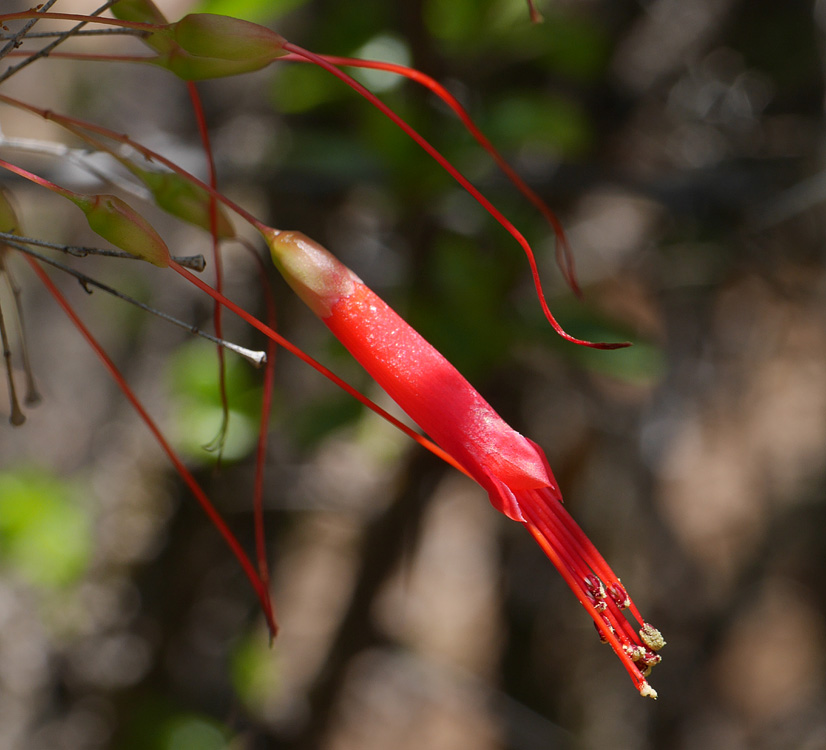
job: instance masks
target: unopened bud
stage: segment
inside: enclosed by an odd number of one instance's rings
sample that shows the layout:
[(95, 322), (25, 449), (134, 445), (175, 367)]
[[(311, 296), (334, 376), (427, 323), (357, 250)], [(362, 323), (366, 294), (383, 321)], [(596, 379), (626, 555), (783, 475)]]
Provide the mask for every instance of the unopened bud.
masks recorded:
[(155, 230), (143, 217), (117, 196), (104, 194), (89, 196), (75, 194), (69, 198), (85, 212), (90, 229), (117, 247), (134, 256), (161, 267), (168, 267), (170, 259), (169, 251), (165, 243)]
[[(199, 186), (195, 185), (174, 172), (156, 172), (142, 170), (136, 173), (149, 189), (159, 207), (176, 217), (211, 232), (210, 197), (208, 192)], [(216, 203), (216, 231), (219, 239), (228, 239), (235, 236), (235, 231), (225, 211)]]
[(280, 273), (295, 292), (312, 310), (315, 314), (324, 319), (330, 316), (333, 307), (340, 299), (351, 295), (360, 279), (349, 269), (322, 246), (301, 233), (269, 229), (262, 233), (270, 249), (273, 261)]
[(158, 57), (150, 60), (150, 62), (171, 72), (184, 81), (198, 81), (232, 76), (251, 72), (264, 68), (272, 61), (268, 58), (260, 58), (248, 60), (231, 60), (196, 56), (186, 52), (172, 40), (164, 37), (168, 41), (168, 45), (165, 49), (159, 41), (154, 41), (157, 35), (153, 35), (146, 42), (160, 53)]
[(239, 61), (262, 60), (270, 61), (287, 54), (283, 48), (284, 38), (264, 26), (247, 21), (226, 16), (206, 13), (197, 13), (188, 15), (170, 27), (174, 40), (186, 51), (195, 56)]
[(163, 25), (168, 23), (162, 12), (159, 10), (151, 0), (118, 0), (110, 9), (113, 15), (119, 19), (131, 22), (147, 23)]

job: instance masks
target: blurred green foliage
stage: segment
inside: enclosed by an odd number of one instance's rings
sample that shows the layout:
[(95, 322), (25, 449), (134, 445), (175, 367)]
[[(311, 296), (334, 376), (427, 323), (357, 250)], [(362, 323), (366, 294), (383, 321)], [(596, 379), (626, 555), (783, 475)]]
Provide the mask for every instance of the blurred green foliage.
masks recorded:
[(263, 22), (277, 18), (305, 4), (308, 0), (203, 0), (194, 5), (189, 11), (195, 13), (212, 13), (237, 17), (252, 21)]
[(0, 563), (32, 585), (46, 589), (60, 589), (71, 585), (81, 577), (89, 562), (92, 548), (91, 525), (88, 504), (83, 502), (77, 489), (72, 484), (38, 468), (31, 467), (0, 473)]
[(117, 747), (121, 750), (229, 750), (233, 747), (232, 734), (226, 725), (203, 714), (179, 709), (157, 696), (148, 696), (132, 707), (131, 718), (118, 741)]
[[(178, 350), (168, 361), (166, 372), (174, 405), (172, 417), (172, 433), (177, 446), (189, 457), (204, 463), (211, 463), (218, 460), (219, 452), (204, 449), (217, 437), (223, 418), (222, 406), (218, 384), (217, 354), (214, 346), (199, 340), (190, 342)], [(232, 461), (245, 457), (256, 443), (261, 400), (261, 389), (254, 379), (251, 365), (229, 353), (226, 358), (226, 379), (229, 408), (229, 426), (220, 456), (223, 460)]]
[(272, 651), (266, 636), (257, 633), (248, 636), (241, 640), (234, 650), (231, 659), (231, 676), (233, 687), (248, 709), (254, 713), (259, 712), (264, 705), (278, 695), (279, 681), (279, 666), (276, 651)]
[(533, 92), (510, 94), (494, 104), (493, 110), (485, 119), (486, 129), (489, 136), (501, 149), (512, 150), (523, 149), (540, 153), (544, 151), (553, 156), (575, 157), (586, 153), (592, 144), (593, 134), (591, 125), (587, 115), (575, 101), (560, 95), (549, 95), (538, 99)]

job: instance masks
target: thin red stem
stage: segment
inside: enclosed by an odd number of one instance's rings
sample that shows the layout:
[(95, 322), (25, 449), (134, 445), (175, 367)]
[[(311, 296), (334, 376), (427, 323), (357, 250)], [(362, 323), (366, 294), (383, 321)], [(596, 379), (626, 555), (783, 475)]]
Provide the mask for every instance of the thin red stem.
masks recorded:
[(548, 306), (546, 301), (533, 251), (527, 240), (511, 222), (485, 197), (433, 146), (413, 128), (365, 87), (322, 57), (289, 42), (284, 42), (283, 49), (304, 57), (334, 75), (366, 99), (390, 119), (420, 146), (424, 150), (491, 214), (493, 218), (514, 237), (522, 247), (527, 257), (537, 295), (545, 317), (558, 335), (573, 343), (597, 349), (615, 349), (629, 346), (628, 342), (613, 343), (585, 341), (568, 334), (555, 319)]
[[(215, 288), (219, 293), (223, 293), (223, 269), (218, 236), (218, 225), (217, 202), (215, 196), (217, 189), (217, 174), (208, 129), (200, 95), (195, 82), (189, 81), (187, 86), (207, 162), (209, 184), (212, 190), (209, 195), (209, 218), (215, 274)], [(222, 408), (222, 422), (216, 439), (217, 443), (219, 462), (228, 427), (229, 411), (226, 378), (225, 354), (222, 347), (218, 345), (217, 350), (219, 374), (219, 391)], [(222, 307), (219, 301), (214, 301), (213, 322), (216, 337), (223, 339), (222, 316)]]
[[(260, 576), (269, 590), (270, 579), (268, 558), (266, 551), (266, 539), (263, 514), (263, 485), (267, 443), (274, 385), (274, 371), (277, 346), (276, 341), (268, 338), (267, 357), (265, 368), (258, 441), (257, 443), (255, 464), (256, 468), (253, 489), (253, 504), (255, 524), (256, 552)], [(252, 246), (242, 243), (249, 251), (256, 263), (260, 278), (265, 302), (267, 324), (274, 331), (276, 324), (276, 310), (271, 288), (267, 282), (265, 265)]]
[[(573, 254), (561, 223), (554, 213), (533, 189), (529, 187), (476, 125), (465, 108), (460, 103), (447, 89), (430, 76), (416, 69), (394, 63), (328, 55), (318, 55), (334, 65), (385, 71), (405, 77), (427, 88), (438, 97), (453, 111), (480, 146), (489, 153), (503, 172), (526, 199), (530, 201), (542, 214), (553, 230), (557, 240), (557, 261), (567, 282), (573, 291), (581, 298), (582, 293), (577, 281)], [(296, 54), (290, 54), (277, 59), (278, 61), (313, 62), (307, 58)]]
[(60, 195), (71, 200), (79, 196), (78, 194), (20, 167), (0, 159), (0, 167), (12, 172), (23, 178)]
[(36, 260), (27, 256), (27, 260), (41, 281), (97, 355), (124, 394), (151, 432), (154, 437), (215, 527), (223, 537), (238, 560), (257, 595), (272, 635), (278, 631), (271, 605), (268, 591), (247, 555), (220, 515), (197, 482), (174, 451), (111, 359), (77, 315), (68, 302)]
[(81, 138), (87, 138), (78, 130), (94, 133), (132, 147), (148, 160), (162, 164), (192, 184), (206, 191), (220, 202), (258, 230), (263, 232), (269, 229), (262, 222), (240, 206), (169, 159), (123, 134), (83, 120), (37, 107), (4, 94), (0, 94), (0, 102), (31, 112), (47, 120), (52, 120)]

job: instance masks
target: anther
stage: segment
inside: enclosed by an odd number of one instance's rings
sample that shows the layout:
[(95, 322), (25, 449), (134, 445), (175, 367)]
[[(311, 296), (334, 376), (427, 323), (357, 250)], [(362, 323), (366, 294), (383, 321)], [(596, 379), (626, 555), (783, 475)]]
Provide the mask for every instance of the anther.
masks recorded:
[(595, 574), (590, 574), (584, 577), (584, 583), (590, 595), (597, 599), (606, 599), (606, 590), (601, 580)]
[(639, 632), (640, 638), (645, 645), (653, 651), (657, 651), (667, 644), (660, 631), (649, 623), (643, 623), (643, 625)]
[(615, 581), (609, 586), (608, 591), (611, 597), (620, 609), (628, 608), (631, 604), (631, 600), (623, 586), (619, 581)]

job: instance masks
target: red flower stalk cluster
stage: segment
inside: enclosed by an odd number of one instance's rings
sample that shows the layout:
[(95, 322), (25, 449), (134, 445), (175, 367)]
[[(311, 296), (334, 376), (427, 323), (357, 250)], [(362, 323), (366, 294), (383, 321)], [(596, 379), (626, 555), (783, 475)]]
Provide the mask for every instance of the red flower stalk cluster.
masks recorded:
[[(651, 667), (661, 660), (657, 652), (665, 643), (659, 631), (644, 620), (612, 570), (563, 506), (559, 488), (541, 448), (509, 426), (455, 368), (443, 356), (344, 265), (318, 244), (299, 233), (271, 230), (265, 235), (276, 266), (291, 286), (376, 381), (433, 440), (448, 453), (488, 492), (491, 503), (508, 517), (523, 524), (541, 546), (594, 621), (602, 640), (611, 645), (642, 695), (657, 698), (646, 679)], [(625, 616), (626, 608), (637, 622), (637, 631)]]

